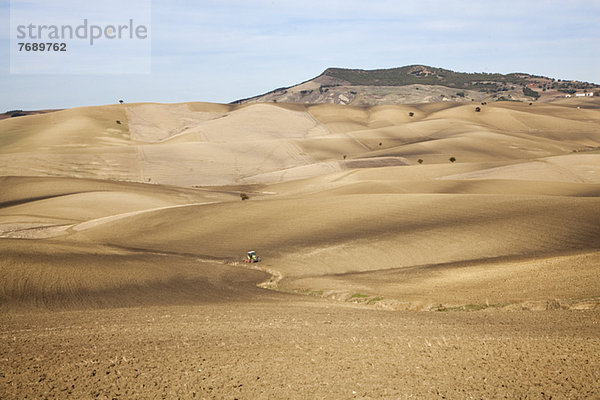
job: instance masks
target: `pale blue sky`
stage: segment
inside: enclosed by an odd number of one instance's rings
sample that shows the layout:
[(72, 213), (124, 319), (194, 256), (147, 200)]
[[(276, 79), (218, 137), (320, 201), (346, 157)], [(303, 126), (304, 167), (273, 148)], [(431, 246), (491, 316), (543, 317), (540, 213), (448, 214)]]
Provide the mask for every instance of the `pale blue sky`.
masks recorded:
[(8, 0), (0, 0), (0, 45), (3, 50), (0, 66), (1, 111), (13, 109), (57, 108), (115, 103), (119, 99), (133, 101), (175, 102), (192, 101), (228, 102), (310, 79), (330, 66), (369, 69), (421, 64), (468, 72), (525, 72), (562, 79), (572, 79), (600, 83), (600, 1), (506, 0), (455, 1), (449, 0), (390, 1), (386, 0), (306, 0), (302, 1), (256, 0), (152, 0), (152, 74), (36, 75), (11, 75), (9, 58), (10, 10)]

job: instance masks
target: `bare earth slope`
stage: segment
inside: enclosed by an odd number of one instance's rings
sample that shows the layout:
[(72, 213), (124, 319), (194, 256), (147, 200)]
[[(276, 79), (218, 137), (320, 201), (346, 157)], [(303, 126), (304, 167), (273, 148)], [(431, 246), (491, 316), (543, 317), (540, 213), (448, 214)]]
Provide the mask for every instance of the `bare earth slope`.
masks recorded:
[[(197, 103), (172, 105), (138, 104), (73, 109), (0, 121), (0, 398), (566, 398), (600, 397), (600, 135), (600, 104), (593, 98), (552, 104), (496, 103), (476, 106), (439, 104), (364, 107), (266, 104), (238, 106)], [(258, 250), (264, 262), (250, 266), (241, 262), (247, 250)]]
[(396, 165), (415, 163), (421, 158), (426, 164), (446, 162), (451, 155), (463, 162), (499, 162), (536, 159), (596, 148), (598, 144), (599, 104), (594, 98), (563, 103), (529, 106), (525, 103), (499, 102), (482, 106), (478, 113), (474, 104), (458, 105), (445, 104), (356, 107), (262, 104), (230, 106), (201, 103), (167, 105), (151, 104), (130, 104), (72, 109), (0, 121), (0, 169), (4, 175), (63, 176), (191, 186), (196, 185), (209, 186), (257, 183), (271, 183), (320, 175), (347, 169), (347, 162), (366, 157), (398, 157)]

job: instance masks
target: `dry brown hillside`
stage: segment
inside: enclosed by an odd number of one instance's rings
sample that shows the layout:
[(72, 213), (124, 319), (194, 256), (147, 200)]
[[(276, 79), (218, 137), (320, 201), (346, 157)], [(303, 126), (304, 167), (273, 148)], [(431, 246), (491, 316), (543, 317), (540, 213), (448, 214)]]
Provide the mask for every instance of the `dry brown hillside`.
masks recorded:
[(416, 164), (420, 158), (424, 165), (447, 164), (449, 157), (455, 157), (460, 164), (488, 163), (490, 168), (529, 161), (549, 160), (549, 170), (553, 164), (550, 157), (598, 149), (599, 100), (587, 99), (581, 103), (574, 99), (560, 103), (529, 105), (525, 103), (502, 102), (472, 105), (441, 104), (362, 107), (344, 107), (332, 105), (290, 105), (262, 104), (235, 106), (200, 103), (163, 105), (159, 104), (130, 104), (72, 109), (0, 121), (0, 169), (3, 175), (32, 176), (57, 176), (190, 186), (211, 186), (274, 183), (364, 167)]
[[(599, 102), (592, 100), (530, 106), (516, 103), (493, 103), (476, 110), (472, 105), (439, 105), (356, 107), (257, 104), (243, 107), (200, 103), (171, 105), (141, 104), (75, 109), (3, 122), (1, 157), (5, 174), (0, 202), (0, 236), (7, 238), (47, 239), (90, 246), (102, 245), (153, 252), (183, 254), (223, 263), (234, 263), (249, 249), (259, 249), (267, 261), (261, 265), (280, 274), (279, 287), (346, 298), (356, 293), (389, 299), (386, 307), (428, 309), (447, 303), (452, 306), (476, 303), (507, 305), (529, 301), (584, 301), (599, 295), (593, 279), (600, 241), (600, 128)], [(534, 260), (559, 268), (540, 284)], [(10, 279), (6, 279), (6, 302), (16, 295)], [(181, 186), (150, 185), (146, 182), (175, 184)], [(581, 268), (560, 269), (573, 262)], [(241, 191), (251, 198), (240, 202)]]
[[(597, 398), (600, 394), (600, 330), (600, 102), (593, 98), (548, 103), (428, 104), (364, 107), (285, 104), (226, 105), (202, 103), (170, 104), (128, 104), (74, 109), (0, 120), (0, 398), (395, 398)], [(248, 250), (256, 250), (264, 261), (250, 266), (241, 262)]]

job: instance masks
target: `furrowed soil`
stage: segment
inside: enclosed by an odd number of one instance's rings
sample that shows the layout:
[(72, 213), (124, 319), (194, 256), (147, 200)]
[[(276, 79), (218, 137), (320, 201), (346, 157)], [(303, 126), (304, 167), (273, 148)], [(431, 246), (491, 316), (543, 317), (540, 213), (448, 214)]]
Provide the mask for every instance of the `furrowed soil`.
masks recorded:
[(0, 366), (3, 398), (180, 398), (184, 399), (321, 398), (369, 399), (444, 398), (597, 398), (600, 393), (598, 354), (600, 350), (599, 312), (558, 310), (542, 312), (386, 312), (288, 296), (274, 299), (190, 306), (149, 307), (44, 313), (26, 313), (2, 317)]

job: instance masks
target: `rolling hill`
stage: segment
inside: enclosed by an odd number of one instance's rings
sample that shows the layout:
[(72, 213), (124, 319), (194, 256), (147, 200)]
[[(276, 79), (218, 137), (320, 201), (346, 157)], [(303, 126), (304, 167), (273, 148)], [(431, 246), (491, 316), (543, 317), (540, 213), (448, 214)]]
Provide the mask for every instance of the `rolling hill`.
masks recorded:
[[(161, 104), (124, 104), (77, 108), (0, 120), (0, 398), (363, 398), (597, 398), (599, 393), (600, 305), (600, 99), (576, 97), (547, 102), (441, 102), (363, 106), (332, 104), (267, 103), (230, 105), (203, 103)], [(258, 265), (242, 261), (250, 249), (264, 257)]]
[[(180, 186), (210, 186), (267, 184), (316, 176), (353, 169), (417, 164), (420, 159), (426, 164), (446, 164), (451, 156), (461, 163), (490, 163), (486, 169), (596, 149), (600, 145), (598, 123), (598, 98), (565, 99), (561, 102), (530, 105), (517, 102), (497, 102), (476, 106), (469, 103), (440, 103), (359, 107), (324, 104), (316, 105), (267, 103), (263, 104), (229, 105), (202, 103), (162, 104), (128, 104), (78, 108), (31, 116), (0, 120), (0, 167), (3, 175), (32, 176), (55, 176), (165, 184)], [(548, 170), (549, 163), (530, 164), (538, 170)], [(597, 179), (581, 170), (581, 180)]]
[(600, 85), (592, 83), (557, 79), (523, 73), (500, 74), (496, 73), (465, 73), (421, 65), (413, 65), (397, 68), (370, 70), (329, 68), (315, 78), (294, 86), (276, 89), (261, 95), (233, 102), (239, 104), (260, 102), (309, 103), (323, 103), (350, 104), (360, 106), (369, 106), (383, 104), (408, 104), (438, 102), (487, 102), (501, 100), (520, 101), (551, 100), (578, 93), (599, 91)]
[[(162, 254), (179, 254), (219, 263), (233, 263), (249, 249), (258, 249), (269, 261), (263, 265), (281, 275), (279, 286), (288, 290), (311, 290), (343, 297), (351, 295), (350, 290), (393, 299), (391, 307), (428, 309), (439, 303), (462, 304), (487, 300), (501, 305), (558, 298), (567, 301), (594, 298), (593, 280), (596, 251), (600, 246), (600, 203), (600, 104), (597, 98), (572, 99), (549, 103), (496, 102), (483, 105), (444, 103), (361, 107), (326, 104), (264, 104), (230, 105), (202, 103), (169, 104), (124, 104), (73, 109), (0, 121), (0, 165), (4, 175), (0, 200), (0, 237), (7, 239), (54, 240), (89, 249), (97, 246)], [(531, 292), (511, 283), (509, 277), (534, 260), (556, 267), (562, 272), (548, 275), (544, 285), (555, 288), (541, 291), (533, 266), (519, 280), (530, 283)], [(446, 274), (462, 274), (467, 270), (474, 272), (465, 281), (446, 280), (447, 289), (432, 292), (428, 282)], [(494, 292), (480, 286), (488, 280), (475, 271), (489, 269), (497, 272)], [(552, 259), (575, 261), (581, 268), (566, 270)], [(15, 301), (11, 279), (5, 280), (7, 301)], [(417, 284), (418, 296), (400, 281)], [(15, 242), (4, 241), (7, 253)], [(242, 191), (251, 198), (240, 202)], [(429, 274), (434, 265), (441, 273)]]

